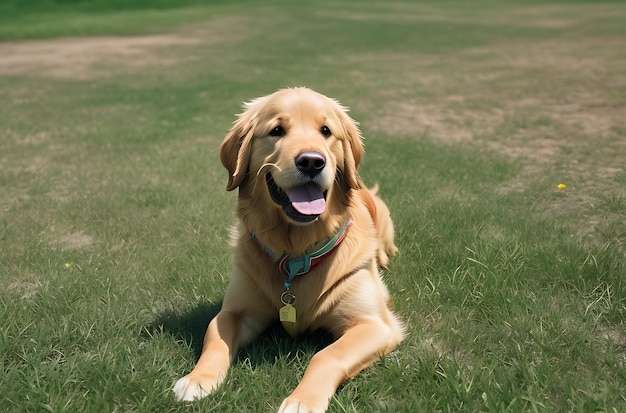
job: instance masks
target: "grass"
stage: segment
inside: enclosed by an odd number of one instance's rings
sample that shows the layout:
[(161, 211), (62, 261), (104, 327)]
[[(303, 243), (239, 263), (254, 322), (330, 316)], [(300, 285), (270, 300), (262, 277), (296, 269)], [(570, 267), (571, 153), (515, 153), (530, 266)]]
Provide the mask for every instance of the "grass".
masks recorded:
[(626, 411), (626, 256), (625, 85), (626, 62), (623, 47), (625, 6), (609, 2), (390, 2), (277, 2), (236, 4), (197, 1), (152, 3), (103, 1), (3, 3), (0, 9), (0, 197), (0, 306), (1, 404), (6, 411), (272, 411), (296, 385), (314, 351), (329, 340), (322, 334), (294, 341), (277, 327), (240, 353), (223, 387), (209, 398), (190, 405), (174, 402), (170, 385), (195, 364), (207, 322), (218, 311), (229, 276), (228, 226), (234, 217), (235, 195), (224, 192), (226, 177), (216, 149), (243, 101), (289, 85), (308, 85), (349, 105), (366, 136), (367, 155), (361, 172), (367, 183), (378, 182), (394, 217), (400, 253), (384, 276), (410, 333), (399, 349), (343, 386), (331, 401), (330, 412), (493, 411)]

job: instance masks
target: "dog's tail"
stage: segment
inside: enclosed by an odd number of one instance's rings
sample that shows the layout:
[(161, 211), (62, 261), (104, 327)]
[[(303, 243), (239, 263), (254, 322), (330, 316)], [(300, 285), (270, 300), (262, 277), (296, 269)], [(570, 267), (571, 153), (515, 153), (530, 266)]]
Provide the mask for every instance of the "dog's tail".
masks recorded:
[(388, 207), (377, 194), (380, 186), (376, 183), (373, 187), (363, 192), (363, 198), (369, 212), (375, 225), (380, 244), (378, 255), (379, 266), (387, 267), (389, 260), (388, 256), (397, 254), (398, 250), (394, 243), (394, 230)]
[(379, 190), (379, 185), (380, 184), (376, 183), (375, 184), (372, 188), (368, 188), (368, 192), (369, 191), (371, 195), (377, 195), (377, 194)]

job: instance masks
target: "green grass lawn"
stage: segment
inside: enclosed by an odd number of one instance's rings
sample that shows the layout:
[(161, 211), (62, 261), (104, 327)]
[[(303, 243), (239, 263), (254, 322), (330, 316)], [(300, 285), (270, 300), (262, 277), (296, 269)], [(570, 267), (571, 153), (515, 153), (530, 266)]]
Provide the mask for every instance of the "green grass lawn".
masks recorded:
[(294, 341), (278, 327), (241, 351), (224, 385), (210, 397), (192, 404), (174, 402), (171, 385), (194, 366), (208, 320), (218, 312), (230, 272), (228, 229), (234, 219), (235, 195), (224, 191), (228, 175), (219, 162), (218, 146), (244, 101), (287, 86), (309, 86), (350, 106), (365, 135), (367, 155), (360, 171), (368, 184), (379, 183), (393, 216), (400, 253), (385, 274), (397, 310), (409, 327), (409, 335), (397, 350), (343, 386), (330, 403), (330, 412), (427, 412), (626, 411), (626, 48), (626, 5), (618, 2), (572, 1), (390, 1), (216, 2), (204, 1), (6, 1), (0, 5), (0, 318), (0, 405), (3, 411), (95, 412), (214, 411), (266, 412), (275, 410), (299, 381), (313, 353), (328, 340), (323, 334)]

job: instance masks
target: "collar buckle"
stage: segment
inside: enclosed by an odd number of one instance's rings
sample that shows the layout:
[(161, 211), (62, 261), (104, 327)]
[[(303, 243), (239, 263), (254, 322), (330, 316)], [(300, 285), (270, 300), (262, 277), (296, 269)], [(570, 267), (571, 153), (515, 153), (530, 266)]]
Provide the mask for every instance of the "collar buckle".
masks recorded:
[(302, 274), (308, 273), (311, 269), (312, 260), (310, 255), (304, 253), (304, 255), (293, 257), (285, 256), (281, 261), (279, 266), (282, 274), (289, 279)]

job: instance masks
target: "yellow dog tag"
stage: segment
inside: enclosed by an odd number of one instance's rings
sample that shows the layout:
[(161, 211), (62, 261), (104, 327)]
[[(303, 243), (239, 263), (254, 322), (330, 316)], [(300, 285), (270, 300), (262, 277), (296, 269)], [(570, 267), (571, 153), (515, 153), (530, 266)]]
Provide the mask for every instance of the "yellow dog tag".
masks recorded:
[(285, 330), (294, 338), (296, 334), (296, 309), (291, 304), (287, 304), (280, 309), (279, 313), (279, 317), (282, 324)]
[(281, 322), (285, 322), (296, 323), (296, 309), (291, 304), (287, 304), (280, 309), (280, 320)]
[(279, 313), (279, 318), (284, 328), (292, 337), (296, 337), (296, 310), (293, 304), (296, 298), (294, 294), (288, 289), (281, 295), (281, 300), (284, 306), (280, 308)]

